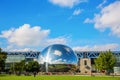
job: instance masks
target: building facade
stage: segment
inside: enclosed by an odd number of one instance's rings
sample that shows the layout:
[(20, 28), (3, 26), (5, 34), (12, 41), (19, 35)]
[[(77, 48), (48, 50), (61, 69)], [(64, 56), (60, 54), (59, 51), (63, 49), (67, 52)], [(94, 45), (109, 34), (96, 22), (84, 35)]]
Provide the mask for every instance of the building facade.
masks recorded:
[(23, 60), (25, 60), (27, 62), (33, 61), (37, 60), (38, 56), (40, 53), (41, 52), (33, 51), (29, 51), (27, 52), (7, 52), (7, 57), (6, 62), (5, 69), (10, 69), (11, 66), (14, 66), (14, 63), (17, 63)]
[[(77, 56), (79, 61), (78, 60), (78, 64), (80, 68), (79, 67), (81, 74), (91, 74), (91, 73), (96, 71), (94, 67), (93, 68), (94, 63), (94, 59), (98, 58), (101, 52), (104, 52), (102, 51), (77, 51), (79, 52), (75, 52)], [(116, 74), (120, 74), (120, 51), (113, 51), (111, 52), (115, 55), (116, 59), (116, 63), (114, 67), (114, 73)]]

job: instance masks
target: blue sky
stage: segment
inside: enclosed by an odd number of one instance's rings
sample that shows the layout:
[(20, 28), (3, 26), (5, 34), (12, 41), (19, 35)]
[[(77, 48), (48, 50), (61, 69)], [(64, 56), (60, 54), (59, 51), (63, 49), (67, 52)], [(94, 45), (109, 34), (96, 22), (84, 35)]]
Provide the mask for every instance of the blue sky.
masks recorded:
[(100, 50), (109, 50), (107, 49), (116, 50), (120, 50), (120, 14), (119, 16), (120, 10), (120, 0), (0, 0), (0, 47), (4, 50), (10, 51), (13, 50), (41, 50), (49, 45), (54, 44), (64, 44), (69, 46), (75, 50), (84, 51), (89, 50), (87, 51)]

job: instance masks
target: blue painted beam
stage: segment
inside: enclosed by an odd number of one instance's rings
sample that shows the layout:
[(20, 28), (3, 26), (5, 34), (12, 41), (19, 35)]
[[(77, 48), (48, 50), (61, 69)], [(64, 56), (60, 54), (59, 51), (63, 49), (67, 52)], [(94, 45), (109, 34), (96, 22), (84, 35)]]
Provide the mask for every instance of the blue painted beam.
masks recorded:
[[(97, 58), (101, 52), (104, 52), (102, 51), (82, 51), (76, 52), (75, 50), (75, 54), (76, 54), (78, 58)], [(31, 51), (27, 52), (7, 52), (8, 55), (19, 55), (17, 54), (21, 55), (20, 54), (25, 56), (27, 58), (38, 58), (38, 57), (40, 54), (40, 52), (36, 52)], [(120, 51), (113, 51), (112, 53), (116, 56), (120, 56)]]
[[(75, 54), (76, 54), (78, 58), (97, 58), (101, 52), (104, 52), (102, 51), (83, 51), (85, 52), (78, 51), (80, 52), (75, 52)], [(120, 51), (112, 51), (112, 53), (116, 56), (120, 56)]]

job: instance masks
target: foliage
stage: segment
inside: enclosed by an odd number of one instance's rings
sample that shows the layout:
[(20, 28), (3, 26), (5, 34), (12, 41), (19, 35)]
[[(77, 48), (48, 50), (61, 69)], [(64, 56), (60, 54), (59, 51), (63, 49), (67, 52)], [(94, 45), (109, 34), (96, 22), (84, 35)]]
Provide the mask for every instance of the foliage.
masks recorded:
[(27, 64), (26, 65), (25, 60), (22, 60), (22, 61), (18, 63), (14, 63), (14, 65), (12, 64), (10, 68), (10, 71), (14, 73), (14, 72), (18, 75), (22, 74), (21, 73), (26, 71), (27, 72), (39, 72), (39, 63), (36, 61), (27, 62), (29, 63)]
[(1, 47), (0, 50), (0, 72), (4, 70), (5, 66), (5, 61), (7, 57), (7, 53), (2, 51)]
[(26, 71), (29, 72), (39, 72), (39, 63), (36, 61), (31, 61), (33, 62), (28, 62), (28, 64), (26, 64)]
[(14, 72), (13, 73), (15, 72), (18, 73), (22, 73), (20, 72), (25, 71), (25, 60), (21, 60), (23, 61), (17, 63), (13, 63), (10, 68), (10, 72)]
[(109, 49), (109, 51), (103, 52), (102, 51), (97, 59), (95, 59), (95, 65), (96, 69), (101, 70), (99, 71), (106, 70), (107, 72), (111, 70), (112, 70), (116, 62), (116, 58), (115, 57)]
[(16, 71), (21, 72), (25, 70), (25, 60), (20, 61), (22, 62), (16, 63), (15, 62), (14, 69), (16, 72), (18, 72)]

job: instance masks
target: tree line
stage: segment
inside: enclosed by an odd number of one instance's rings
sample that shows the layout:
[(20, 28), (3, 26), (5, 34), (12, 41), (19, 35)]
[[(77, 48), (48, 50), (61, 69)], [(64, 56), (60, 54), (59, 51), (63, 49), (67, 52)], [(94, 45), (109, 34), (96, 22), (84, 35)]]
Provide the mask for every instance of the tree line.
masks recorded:
[(16, 63), (13, 65), (11, 65), (9, 72), (14, 74), (19, 75), (23, 74), (26, 75), (30, 75), (30, 73), (35, 74), (33, 73), (38, 73), (39, 71), (39, 67), (40, 67), (38, 62), (37, 61), (33, 61), (26, 63), (25, 60), (20, 61), (22, 62)]

